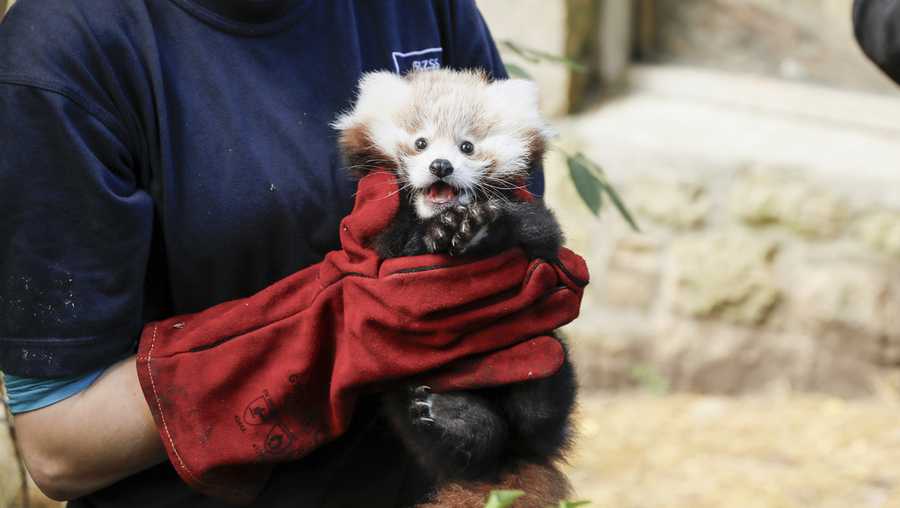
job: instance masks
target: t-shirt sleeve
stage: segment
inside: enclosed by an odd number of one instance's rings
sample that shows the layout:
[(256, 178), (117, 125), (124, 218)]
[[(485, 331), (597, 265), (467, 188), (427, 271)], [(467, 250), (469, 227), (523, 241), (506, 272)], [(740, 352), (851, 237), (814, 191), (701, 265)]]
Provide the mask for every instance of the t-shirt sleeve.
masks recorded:
[(7, 394), (9, 411), (15, 415), (43, 408), (71, 397), (85, 390), (104, 373), (105, 368), (85, 374), (60, 378), (23, 378), (7, 374), (2, 377)]
[(853, 20), (856, 37), (867, 56), (871, 59), (887, 74), (900, 85), (900, 0), (855, 0), (853, 11)]
[[(483, 69), (494, 79), (505, 79), (509, 77), (490, 31), (474, 0), (450, 0), (448, 5), (450, 32), (450, 41), (446, 64), (449, 68), (460, 69)], [(542, 165), (538, 165), (534, 169), (528, 184), (529, 191), (538, 196), (543, 196), (545, 185)]]
[(47, 83), (0, 75), (0, 123), (4, 130), (0, 136), (0, 361), (0, 370), (18, 377), (51, 378), (86, 374), (115, 362), (132, 351), (142, 326), (143, 288), (153, 224), (152, 198), (139, 187), (131, 151), (123, 140), (128, 138), (111, 114), (84, 101), (75, 91)]

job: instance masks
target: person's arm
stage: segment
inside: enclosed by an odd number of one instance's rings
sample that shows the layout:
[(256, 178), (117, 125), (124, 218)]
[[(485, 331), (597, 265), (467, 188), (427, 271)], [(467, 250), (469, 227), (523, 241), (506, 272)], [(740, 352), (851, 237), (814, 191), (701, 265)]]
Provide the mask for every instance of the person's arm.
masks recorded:
[(165, 460), (166, 456), (159, 435), (137, 379), (134, 357), (130, 357), (110, 367), (87, 389), (62, 401), (40, 409), (19, 414), (15, 418), (20, 445), (28, 470), (41, 491), (53, 499), (68, 500), (88, 494)]
[(900, 0), (854, 0), (853, 20), (856, 37), (865, 54), (896, 82), (900, 85)]
[(79, 497), (162, 460), (161, 444), (138, 386), (133, 359), (114, 363), (132, 353), (143, 324), (143, 294), (153, 223), (152, 198), (138, 187), (134, 159), (123, 128), (112, 115), (61, 85), (0, 73), (0, 125), (5, 126), (0, 145), (0, 282), (0, 371), (23, 378), (55, 378), (82, 375), (108, 366), (108, 371), (83, 392), (53, 405), (15, 416), (23, 455), (40, 489), (58, 500)]

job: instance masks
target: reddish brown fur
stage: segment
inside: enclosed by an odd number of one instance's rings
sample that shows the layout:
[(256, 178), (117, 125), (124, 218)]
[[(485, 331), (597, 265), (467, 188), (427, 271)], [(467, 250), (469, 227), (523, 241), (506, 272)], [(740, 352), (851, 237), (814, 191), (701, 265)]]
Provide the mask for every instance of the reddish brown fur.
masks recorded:
[(416, 150), (411, 144), (403, 142), (398, 145), (398, 151), (401, 155), (410, 156), (416, 152)]
[(532, 131), (527, 134), (528, 141), (529, 159), (531, 161), (538, 161), (543, 159), (546, 149), (546, 142), (544, 137), (540, 132)]
[(353, 173), (360, 174), (376, 167), (392, 170), (397, 168), (393, 157), (385, 153), (373, 142), (367, 126), (360, 123), (341, 131), (339, 142), (342, 152), (345, 156), (348, 167)]
[(571, 495), (571, 487), (565, 475), (553, 465), (521, 464), (517, 469), (504, 475), (498, 483), (453, 483), (445, 485), (429, 502), (420, 505), (416, 508), (483, 508), (491, 490), (521, 490), (527, 494), (517, 500), (514, 506), (518, 508), (546, 508), (554, 506)]

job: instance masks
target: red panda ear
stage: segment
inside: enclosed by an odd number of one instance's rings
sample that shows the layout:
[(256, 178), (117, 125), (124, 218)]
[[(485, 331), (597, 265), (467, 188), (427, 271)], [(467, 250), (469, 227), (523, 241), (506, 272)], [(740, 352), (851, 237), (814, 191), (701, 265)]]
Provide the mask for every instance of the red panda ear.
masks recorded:
[(340, 115), (331, 126), (340, 131), (339, 145), (350, 170), (357, 175), (365, 174), (377, 168), (388, 169), (395, 169), (396, 164), (395, 159), (385, 152), (395, 143), (394, 136), (396, 129), (393, 122), (399, 111), (410, 103), (410, 84), (406, 79), (394, 73), (384, 71), (365, 74), (360, 82), (355, 105), (351, 110)]
[(537, 84), (530, 80), (516, 79), (494, 81), (488, 87), (488, 99), (492, 108), (497, 108), (503, 112), (504, 118), (520, 132), (519, 136), (523, 136), (528, 152), (530, 172), (542, 161), (549, 141), (555, 134), (541, 114), (539, 100), (539, 90)]
[(398, 74), (388, 71), (379, 71), (364, 74), (359, 83), (358, 88), (358, 106), (369, 103), (373, 103), (379, 107), (385, 107), (396, 106), (399, 101), (406, 102), (406, 95), (410, 88), (410, 81), (406, 78)]
[(547, 131), (540, 129), (531, 129), (527, 135), (527, 146), (529, 154), (529, 173), (532, 173), (537, 167), (541, 166), (546, 152), (548, 140)]
[(355, 124), (349, 125), (341, 131), (338, 140), (340, 150), (344, 157), (344, 161), (348, 170), (355, 176), (363, 176), (378, 167), (371, 163), (379, 159), (384, 158), (380, 151), (375, 150), (367, 128), (364, 123)]
[(410, 104), (411, 87), (409, 81), (401, 76), (387, 71), (364, 74), (359, 83), (355, 102), (353, 108), (339, 115), (332, 125), (336, 130), (345, 130), (358, 123), (371, 123), (380, 118), (388, 118), (394, 116), (402, 109)]
[(495, 81), (489, 85), (488, 90), (492, 100), (500, 107), (507, 111), (539, 111), (539, 89), (534, 81), (522, 79), (509, 79)]

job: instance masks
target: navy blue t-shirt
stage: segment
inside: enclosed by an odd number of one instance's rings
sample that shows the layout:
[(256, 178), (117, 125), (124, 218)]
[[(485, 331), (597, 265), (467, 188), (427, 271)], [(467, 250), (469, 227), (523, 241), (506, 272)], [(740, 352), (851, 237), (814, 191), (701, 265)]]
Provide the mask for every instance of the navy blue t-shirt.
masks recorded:
[[(202, 310), (223, 301), (248, 296), (338, 248), (338, 222), (350, 209), (355, 184), (342, 168), (329, 122), (351, 103), (355, 86), (362, 72), (389, 69), (397, 72), (438, 67), (485, 68), (496, 77), (506, 76), (489, 33), (472, 0), (18, 0), (0, 27), (0, 282), (0, 370), (26, 377), (56, 377), (86, 373), (133, 353), (142, 325), (151, 320)], [(394, 441), (364, 437), (380, 424), (373, 419), (357, 418), (351, 434), (302, 461), (278, 469), (259, 506), (343, 506), (340, 495), (413, 489), (404, 476), (416, 472)], [(218, 506), (185, 488), (167, 464), (135, 476), (72, 506)], [(544, 182), (539, 175), (531, 187), (539, 193)]]

